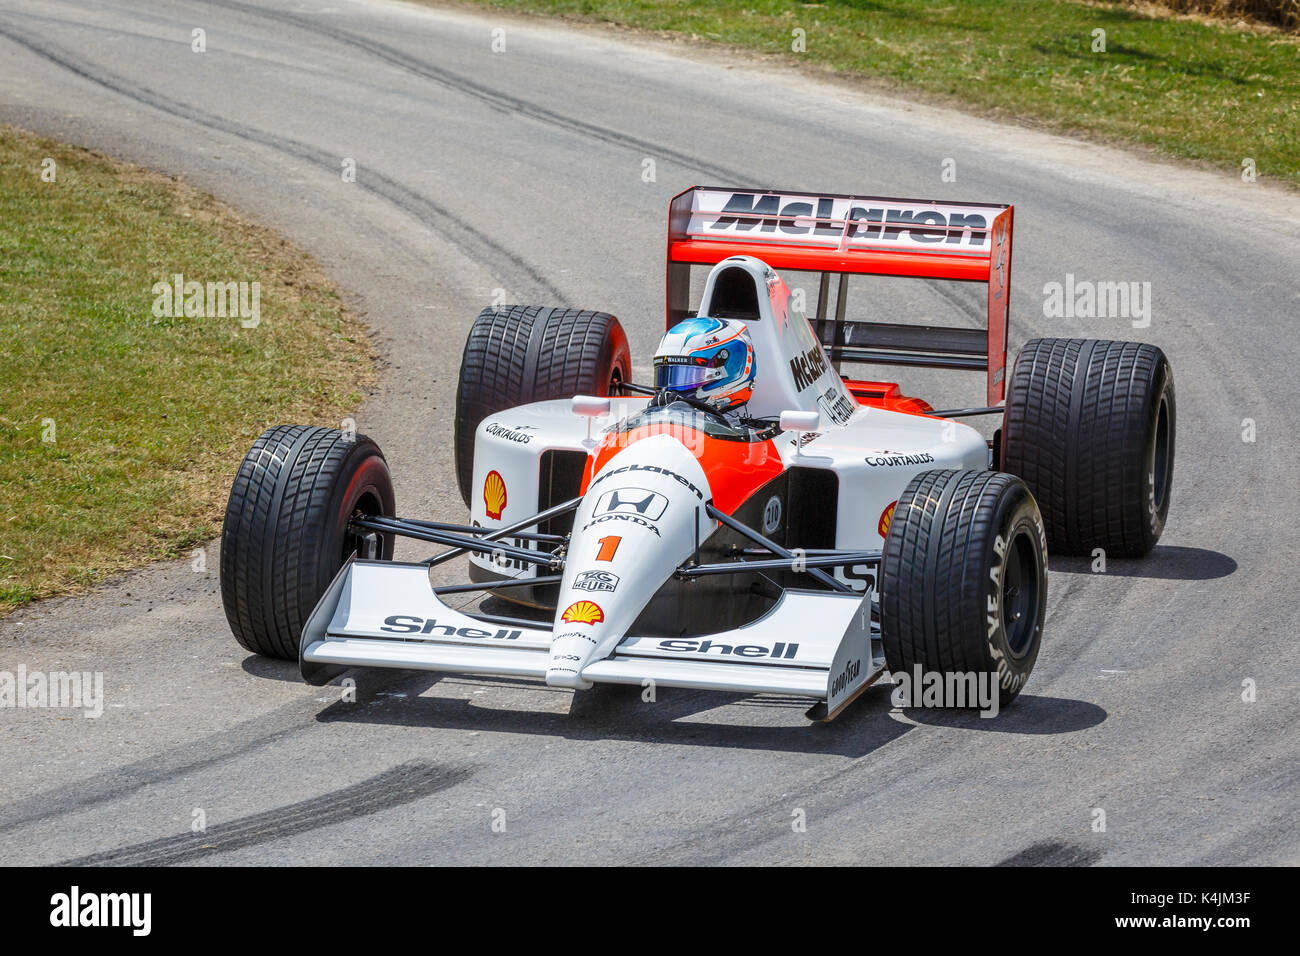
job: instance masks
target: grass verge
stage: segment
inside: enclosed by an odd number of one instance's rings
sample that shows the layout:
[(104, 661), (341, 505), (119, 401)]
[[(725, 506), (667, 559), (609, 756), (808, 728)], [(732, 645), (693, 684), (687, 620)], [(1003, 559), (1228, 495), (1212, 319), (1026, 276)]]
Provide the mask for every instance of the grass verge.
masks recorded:
[[(360, 323), (346, 312), (332, 284), (309, 258), (274, 234), (243, 219), (215, 199), (165, 177), (9, 128), (0, 127), (0, 614), (31, 600), (81, 589), (107, 576), (152, 560), (178, 556), (218, 533), (229, 482), (247, 446), (270, 423), (302, 421), (337, 425), (373, 380), (372, 354)], [(253, 283), (260, 283), (259, 324), (247, 328), (241, 318), (157, 315), (154, 285), (177, 274), (196, 282), (247, 282), (251, 307)]]
[[(460, 0), (470, 5), (614, 24), (725, 45), (868, 79), (897, 92), (921, 93), (932, 102), (975, 109), (994, 118), (1031, 123), (1108, 142), (1144, 145), (1166, 156), (1200, 161), (1240, 173), (1244, 160), (1253, 159), (1257, 177), (1300, 187), (1300, 37), (1268, 28), (1236, 26), (1171, 14), (1153, 6), (1136, 9), (1115, 4), (1030, 0), (830, 0), (818, 4), (756, 0)], [(1094, 51), (1096, 29), (1105, 31), (1105, 52)], [(796, 30), (803, 30), (804, 52), (795, 52)]]

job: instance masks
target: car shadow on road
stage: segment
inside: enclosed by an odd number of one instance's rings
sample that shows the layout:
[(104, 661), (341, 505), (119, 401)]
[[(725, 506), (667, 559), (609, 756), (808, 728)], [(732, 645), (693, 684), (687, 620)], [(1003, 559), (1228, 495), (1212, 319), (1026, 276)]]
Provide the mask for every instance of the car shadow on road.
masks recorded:
[(1063, 734), (1081, 731), (1098, 725), (1108, 718), (1108, 714), (1102, 707), (1087, 701), (1065, 698), (1046, 697), (1022, 693), (1007, 707), (991, 717), (982, 717), (978, 711), (967, 711), (932, 708), (905, 708), (900, 712), (907, 718), (925, 726), (946, 727), (987, 732), (1035, 735)]
[(250, 653), (241, 663), (241, 668), (251, 676), (288, 683), (304, 683), (298, 662), (273, 659)]
[(579, 692), (546, 688), (538, 683), (495, 678), (483, 680), (483, 686), (573, 695), (566, 713), (498, 705), (494, 701), (420, 695), (439, 680), (439, 674), (413, 674), (410, 681), (389, 688), (382, 696), (367, 696), (359, 682), (357, 703), (333, 702), (319, 712), (316, 720), (558, 737), (571, 740), (606, 740), (862, 757), (922, 726), (948, 726), (964, 729), (1032, 734), (1069, 733), (1095, 726), (1107, 717), (1105, 711), (1089, 702), (1025, 695), (997, 718), (987, 719), (974, 714), (927, 710), (896, 711), (889, 699), (890, 686), (872, 687), (832, 723), (808, 722), (802, 716), (812, 702), (807, 699), (774, 695), (739, 697), (728, 693), (659, 688), (654, 701), (643, 700), (641, 688), (605, 685)]
[[(484, 700), (420, 695), (439, 680), (440, 675), (412, 673), (411, 680), (390, 688), (381, 698), (367, 697), (359, 680), (357, 704), (340, 701), (325, 706), (316, 716), (320, 722), (345, 722), (557, 737), (572, 740), (613, 740), (862, 757), (914, 728), (887, 717), (888, 698), (881, 694), (882, 711), (872, 705), (870, 692), (831, 724), (806, 722), (802, 716), (813, 701), (800, 698), (773, 696), (740, 698), (727, 693), (658, 688), (655, 701), (643, 701), (641, 688), (605, 685), (578, 692), (548, 688), (535, 682), (483, 678), (483, 687), (570, 695), (566, 714), (540, 708), (531, 710)], [(781, 711), (775, 716), (783, 725), (774, 725), (771, 710)], [(751, 722), (738, 709), (754, 714)], [(479, 681), (457, 675), (457, 680)]]
[(1106, 558), (1104, 572), (1093, 570), (1094, 558), (1050, 555), (1049, 570), (1055, 572), (1091, 574), (1171, 580), (1197, 581), (1227, 577), (1235, 572), (1239, 566), (1233, 558), (1223, 553), (1202, 548), (1158, 545), (1148, 556), (1134, 559)]

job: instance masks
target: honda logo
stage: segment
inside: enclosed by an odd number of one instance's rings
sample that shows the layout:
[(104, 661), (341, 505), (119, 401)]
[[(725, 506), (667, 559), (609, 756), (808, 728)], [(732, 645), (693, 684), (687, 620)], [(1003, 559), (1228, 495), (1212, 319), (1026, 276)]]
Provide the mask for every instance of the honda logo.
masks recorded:
[(605, 492), (598, 500), (594, 513), (595, 516), (617, 513), (626, 514), (633, 514), (649, 520), (658, 520), (666, 510), (668, 500), (663, 494), (640, 488), (625, 487)]

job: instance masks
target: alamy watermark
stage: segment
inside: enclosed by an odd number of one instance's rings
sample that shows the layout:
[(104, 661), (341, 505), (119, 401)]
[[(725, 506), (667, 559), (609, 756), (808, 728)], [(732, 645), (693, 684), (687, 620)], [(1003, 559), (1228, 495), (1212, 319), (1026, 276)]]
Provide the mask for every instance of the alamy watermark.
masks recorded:
[(261, 283), (257, 281), (222, 281), (212, 282), (186, 281), (183, 274), (174, 274), (169, 282), (162, 279), (151, 287), (154, 297), (152, 314), (159, 318), (239, 318), (242, 327), (252, 329), (260, 324)]
[(950, 672), (926, 671), (917, 663), (910, 672), (890, 672), (889, 677), (895, 686), (891, 696), (892, 705), (901, 708), (941, 708), (978, 709), (982, 718), (996, 717), (1000, 709), (999, 678), (997, 671), (979, 672)]
[(97, 719), (104, 711), (102, 672), (54, 672), (28, 671), (25, 665), (19, 665), (16, 672), (0, 671), (0, 708), (15, 708), (52, 709), (57, 708), (82, 709), (84, 718)]
[(79, 886), (73, 885), (67, 893), (56, 893), (50, 898), (51, 911), (49, 920), (52, 927), (60, 928), (95, 927), (110, 927), (129, 928), (134, 936), (149, 936), (151, 931), (152, 894), (147, 892), (100, 893), (82, 892)]
[(1151, 282), (1076, 280), (1074, 273), (1068, 273), (1064, 282), (1049, 282), (1044, 285), (1043, 315), (1047, 318), (1119, 318), (1130, 319), (1134, 328), (1147, 328), (1151, 321)]

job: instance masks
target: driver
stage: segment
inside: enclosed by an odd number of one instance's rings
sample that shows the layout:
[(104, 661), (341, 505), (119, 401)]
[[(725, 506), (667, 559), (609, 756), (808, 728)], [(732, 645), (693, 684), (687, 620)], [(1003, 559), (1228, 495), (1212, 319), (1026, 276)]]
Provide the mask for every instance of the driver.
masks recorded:
[(661, 340), (653, 361), (656, 393), (654, 404), (666, 404), (680, 396), (692, 404), (702, 403), (721, 413), (737, 411), (751, 398), (755, 377), (755, 356), (751, 338), (744, 322), (704, 317), (685, 319), (671, 328)]

